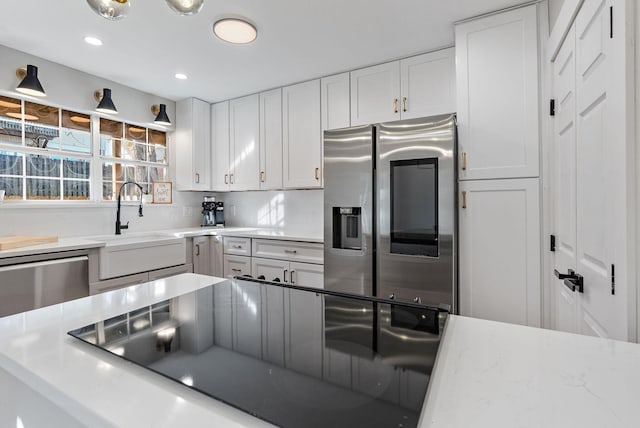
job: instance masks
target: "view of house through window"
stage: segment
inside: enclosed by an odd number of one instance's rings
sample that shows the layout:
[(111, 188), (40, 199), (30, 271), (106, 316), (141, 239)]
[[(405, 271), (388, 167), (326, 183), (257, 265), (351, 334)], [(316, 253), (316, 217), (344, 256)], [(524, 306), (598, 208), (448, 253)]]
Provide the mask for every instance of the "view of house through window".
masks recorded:
[[(141, 184), (146, 192), (150, 192), (153, 181), (167, 181), (166, 132), (100, 118), (98, 130), (92, 129), (92, 121), (89, 115), (4, 96), (0, 96), (0, 189), (4, 189), (6, 200), (88, 200), (101, 198), (92, 189), (92, 163), (100, 165), (102, 186), (101, 199), (114, 200), (121, 185), (126, 181), (132, 180)], [(95, 154), (92, 147), (92, 132), (100, 132), (100, 152)], [(134, 185), (126, 189), (125, 199), (138, 199), (139, 195)]]

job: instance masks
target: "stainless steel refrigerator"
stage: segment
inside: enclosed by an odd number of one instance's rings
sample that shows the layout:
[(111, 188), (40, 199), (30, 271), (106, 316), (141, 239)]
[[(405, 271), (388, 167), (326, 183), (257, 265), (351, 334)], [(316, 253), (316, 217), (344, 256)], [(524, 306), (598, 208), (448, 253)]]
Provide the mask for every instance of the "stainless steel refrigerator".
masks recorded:
[(433, 305), (448, 304), (454, 313), (457, 307), (456, 172), (456, 115), (444, 115), (328, 131), (324, 135), (324, 180), (325, 288), (334, 291)]

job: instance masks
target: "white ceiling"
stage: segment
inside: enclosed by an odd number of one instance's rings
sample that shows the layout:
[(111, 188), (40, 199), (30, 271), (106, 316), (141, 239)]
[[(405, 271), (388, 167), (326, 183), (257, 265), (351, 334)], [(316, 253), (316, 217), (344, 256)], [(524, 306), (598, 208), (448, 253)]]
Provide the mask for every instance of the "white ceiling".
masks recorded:
[[(0, 2), (0, 44), (144, 91), (175, 100), (193, 96), (212, 102), (231, 98), (291, 83), (302, 81), (452, 45), (454, 21), (524, 2), (518, 0), (206, 0), (201, 12), (194, 16), (180, 16), (170, 10), (163, 0), (131, 0), (130, 15), (121, 21), (111, 22), (95, 14), (84, 0), (22, 0)], [(212, 23), (219, 17), (237, 15), (248, 18), (258, 28), (258, 39), (250, 45), (232, 45), (221, 41), (211, 34)], [(100, 47), (88, 46), (82, 39), (87, 35), (98, 36), (105, 44)], [(176, 71), (189, 75), (188, 81), (179, 81), (174, 78)]]

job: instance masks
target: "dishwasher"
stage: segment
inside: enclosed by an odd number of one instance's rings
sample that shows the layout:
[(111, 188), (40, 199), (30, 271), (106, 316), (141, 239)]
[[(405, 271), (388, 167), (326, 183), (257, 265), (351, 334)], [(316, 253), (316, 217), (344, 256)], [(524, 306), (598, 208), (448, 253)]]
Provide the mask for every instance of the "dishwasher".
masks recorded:
[(34, 256), (26, 256), (7, 259), (0, 259), (0, 317), (6, 316), (83, 297), (89, 296), (88, 273), (88, 257), (86, 252), (65, 252)]

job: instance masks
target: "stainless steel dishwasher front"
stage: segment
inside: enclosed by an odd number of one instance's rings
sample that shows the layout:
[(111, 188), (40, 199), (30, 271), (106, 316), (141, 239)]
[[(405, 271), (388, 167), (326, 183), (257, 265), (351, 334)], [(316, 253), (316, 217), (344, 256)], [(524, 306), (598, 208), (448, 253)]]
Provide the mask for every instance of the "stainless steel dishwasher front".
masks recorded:
[(89, 295), (88, 274), (88, 256), (69, 257), (9, 265), (0, 267), (0, 317), (14, 314), (75, 299)]

